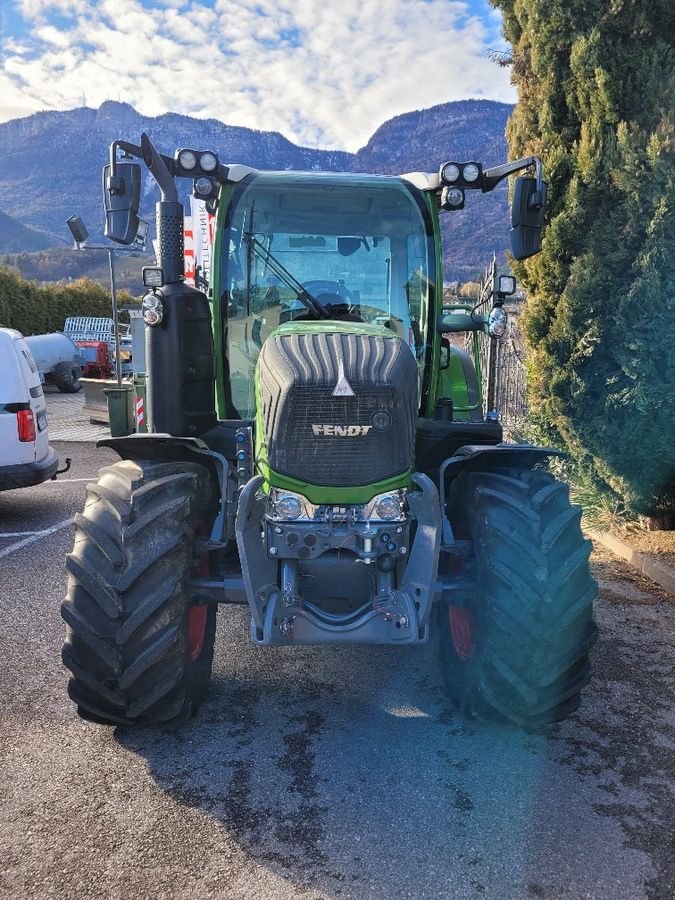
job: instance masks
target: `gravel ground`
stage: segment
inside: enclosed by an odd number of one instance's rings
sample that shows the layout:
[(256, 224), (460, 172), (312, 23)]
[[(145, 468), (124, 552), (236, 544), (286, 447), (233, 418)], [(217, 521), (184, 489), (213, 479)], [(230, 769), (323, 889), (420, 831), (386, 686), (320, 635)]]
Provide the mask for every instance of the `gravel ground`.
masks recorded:
[[(365, 898), (496, 898), (670, 899), (675, 896), (674, 810), (675, 712), (673, 706), (675, 605), (609, 554), (596, 553), (593, 569), (602, 589), (596, 612), (601, 635), (594, 653), (594, 678), (578, 714), (543, 734), (534, 734), (462, 721), (446, 703), (434, 647), (265, 650), (249, 644), (244, 610), (222, 610), (212, 686), (202, 712), (188, 727), (145, 730), (100, 727), (78, 720), (65, 693), (66, 675), (58, 659), (64, 630), (58, 612), (65, 585), (63, 558), (73, 542), (69, 520), (83, 505), (84, 481), (69, 480), (0, 495), (0, 680), (3, 700), (0, 733), (0, 892), (2, 898), (149, 898)], [(84, 444), (59, 444), (59, 455), (74, 457), (67, 479), (87, 479), (113, 455)]]

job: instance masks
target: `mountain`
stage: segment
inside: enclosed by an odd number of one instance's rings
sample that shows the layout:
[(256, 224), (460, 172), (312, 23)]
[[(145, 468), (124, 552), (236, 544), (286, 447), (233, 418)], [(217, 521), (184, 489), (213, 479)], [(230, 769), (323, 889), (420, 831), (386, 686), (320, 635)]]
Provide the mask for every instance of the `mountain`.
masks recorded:
[[(48, 232), (54, 237), (52, 247), (71, 240), (64, 221), (72, 214), (81, 215), (93, 235), (102, 220), (101, 193), (101, 169), (109, 157), (109, 148), (112, 140), (123, 139), (137, 143), (143, 130), (149, 134), (160, 151), (172, 155), (176, 147), (214, 148), (226, 161), (243, 161), (254, 167), (306, 169), (348, 169), (352, 154), (297, 147), (279, 134), (229, 126), (213, 120), (201, 120), (171, 113), (155, 118), (140, 115), (129, 104), (107, 101), (97, 110), (81, 108), (63, 112), (45, 112), (0, 124), (0, 208), (26, 225)], [(152, 216), (155, 197), (152, 188), (144, 195), (142, 213)]]
[[(47, 235), (50, 247), (68, 247), (71, 239), (64, 221), (72, 214), (81, 215), (95, 239), (102, 223), (100, 187), (101, 167), (108, 160), (110, 143), (117, 138), (137, 142), (142, 131), (147, 131), (160, 151), (172, 155), (177, 146), (215, 149), (224, 163), (240, 162), (257, 168), (397, 173), (412, 171), (437, 171), (442, 161), (476, 159), (489, 165), (506, 160), (505, 125), (511, 106), (479, 99), (449, 103), (395, 117), (382, 125), (356, 154), (296, 146), (277, 132), (264, 132), (171, 113), (153, 118), (141, 115), (127, 103), (107, 101), (97, 109), (83, 108), (60, 112), (44, 112), (0, 124), (0, 209), (19, 223)], [(443, 242), (449, 252), (446, 278), (474, 278), (494, 250), (502, 254), (509, 240), (505, 188), (484, 197), (468, 194), (466, 210), (445, 215)], [(150, 179), (146, 179), (140, 215), (152, 221), (158, 192)], [(15, 244), (6, 243), (0, 229), (0, 253), (16, 250)]]
[[(513, 109), (512, 105), (482, 100), (466, 100), (453, 102), (397, 116), (380, 126), (365, 147), (359, 150), (350, 167), (352, 171), (398, 174), (414, 171), (438, 171), (440, 164), (447, 161), (479, 161), (486, 167), (507, 161), (505, 130), (507, 121)], [(509, 215), (507, 186), (504, 182), (489, 193), (481, 196), (478, 192), (466, 191), (465, 209), (442, 214), (441, 221), (445, 280), (473, 281), (485, 267), (493, 252), (503, 261), (505, 251), (509, 246)]]
[(15, 252), (26, 251), (38, 251), (53, 246), (53, 240), (46, 236), (25, 226), (10, 216), (0, 212), (0, 248), (5, 251)]

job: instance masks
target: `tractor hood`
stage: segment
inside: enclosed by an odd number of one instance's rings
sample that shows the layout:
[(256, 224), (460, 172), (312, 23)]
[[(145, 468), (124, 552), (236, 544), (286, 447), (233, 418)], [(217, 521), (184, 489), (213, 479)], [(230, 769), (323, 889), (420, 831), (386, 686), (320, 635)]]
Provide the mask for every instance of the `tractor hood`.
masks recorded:
[(298, 491), (314, 503), (363, 503), (382, 491), (408, 486), (414, 458), (415, 425), (417, 414), (417, 363), (408, 345), (387, 328), (352, 322), (296, 322), (279, 327), (263, 344), (256, 370), (257, 408), (258, 412), (256, 460), (268, 486)]

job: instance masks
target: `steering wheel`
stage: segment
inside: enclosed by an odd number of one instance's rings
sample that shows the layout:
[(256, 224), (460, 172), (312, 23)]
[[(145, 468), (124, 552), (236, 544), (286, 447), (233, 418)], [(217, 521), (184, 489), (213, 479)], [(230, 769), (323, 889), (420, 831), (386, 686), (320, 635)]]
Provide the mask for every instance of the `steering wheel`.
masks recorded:
[[(317, 301), (323, 307), (328, 311), (331, 318), (342, 318), (348, 321), (363, 321), (360, 315), (358, 306), (354, 306), (352, 293), (348, 290), (342, 281), (323, 279), (317, 279), (304, 282), (303, 286)], [(302, 314), (301, 318), (306, 317)]]
[(341, 303), (346, 303), (351, 306), (353, 300), (351, 292), (347, 289), (343, 281), (339, 281), (324, 279), (317, 279), (304, 282), (303, 287), (313, 296), (320, 301), (321, 295), (330, 295), (337, 296)]

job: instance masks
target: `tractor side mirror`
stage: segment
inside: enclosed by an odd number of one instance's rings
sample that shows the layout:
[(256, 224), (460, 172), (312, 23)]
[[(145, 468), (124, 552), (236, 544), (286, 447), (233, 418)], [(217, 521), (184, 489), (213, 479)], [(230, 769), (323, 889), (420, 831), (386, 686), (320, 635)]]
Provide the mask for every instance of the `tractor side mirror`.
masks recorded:
[(118, 243), (126, 245), (132, 244), (137, 234), (139, 226), (138, 212), (140, 203), (141, 168), (139, 163), (119, 161), (115, 165), (115, 174), (111, 175), (111, 166), (107, 165), (103, 168), (102, 183), (104, 204), (106, 217), (104, 233), (106, 237)]
[(537, 178), (529, 177), (517, 177), (515, 181), (515, 185), (511, 209), (511, 242), (513, 256), (519, 260), (525, 259), (541, 251), (541, 236), (544, 220), (547, 192), (547, 185), (543, 180), (537, 188)]

